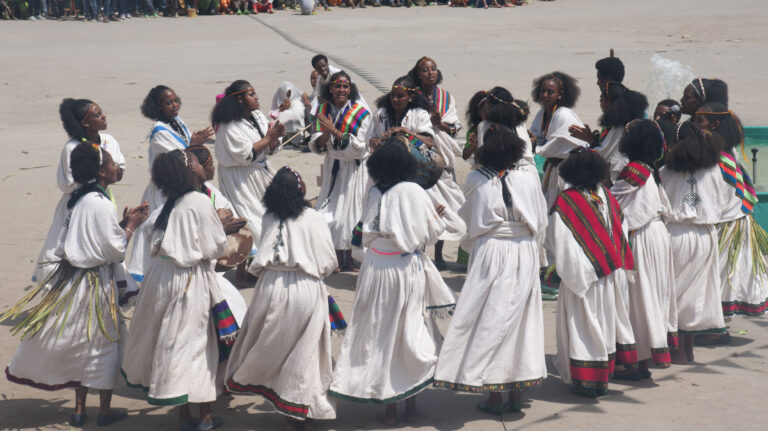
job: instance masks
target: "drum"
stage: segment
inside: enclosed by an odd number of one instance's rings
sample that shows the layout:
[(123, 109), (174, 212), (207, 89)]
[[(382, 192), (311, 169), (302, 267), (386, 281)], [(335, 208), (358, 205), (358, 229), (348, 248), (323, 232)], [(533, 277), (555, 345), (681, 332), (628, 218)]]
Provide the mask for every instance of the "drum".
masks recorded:
[(411, 139), (403, 138), (411, 154), (417, 161), (417, 167), (416, 178), (413, 180), (425, 190), (434, 186), (440, 178), (445, 168), (445, 163), (442, 157), (437, 153), (425, 145), (417, 139)]
[(253, 247), (253, 236), (247, 224), (236, 233), (228, 235), (226, 245), (225, 254), (217, 259), (217, 271), (224, 271), (232, 269), (247, 259)]

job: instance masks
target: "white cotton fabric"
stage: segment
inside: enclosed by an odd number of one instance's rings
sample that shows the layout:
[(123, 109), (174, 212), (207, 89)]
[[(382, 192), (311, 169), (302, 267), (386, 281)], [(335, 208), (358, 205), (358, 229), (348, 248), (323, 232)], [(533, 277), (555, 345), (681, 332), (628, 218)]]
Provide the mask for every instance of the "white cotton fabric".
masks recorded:
[[(184, 150), (188, 147), (191, 140), (191, 135), (185, 123), (177, 116), (176, 120), (180, 126), (183, 132), (183, 136), (178, 134), (169, 123), (158, 120), (152, 123), (152, 128), (147, 138), (149, 143), (148, 152), (148, 167), (150, 174), (155, 159), (158, 155), (176, 150)], [(151, 211), (162, 206), (166, 199), (151, 179), (149, 183), (146, 187), (141, 202), (148, 201)]]
[(138, 298), (126, 344), (126, 354), (123, 360), (122, 369), (128, 384), (145, 387), (150, 402), (174, 404), (212, 402), (216, 397), (216, 379), (219, 355), (211, 308), (223, 298), (213, 269), (213, 260), (225, 252), (226, 237), (217, 213), (206, 196), (192, 191), (179, 199), (171, 213), (166, 231), (154, 230), (151, 236), (152, 255), (157, 257), (149, 269)]
[(599, 147), (595, 148), (607, 162), (609, 166), (610, 179), (612, 182), (616, 180), (621, 172), (629, 161), (627, 157), (619, 151), (619, 143), (624, 132), (624, 127), (612, 127), (608, 132)]
[(667, 196), (651, 176), (643, 186), (637, 187), (622, 179), (616, 181), (610, 190), (621, 206), (630, 235), (629, 242), (633, 253), (635, 270), (628, 271), (629, 316), (636, 343), (639, 361), (652, 358), (652, 349), (667, 349), (667, 335), (677, 333), (677, 311), (674, 281), (674, 269), (670, 235), (661, 217), (668, 208)]
[[(593, 266), (575, 237), (556, 211), (549, 216), (545, 247), (553, 255), (558, 274), (561, 279), (558, 301), (557, 324), (557, 352), (555, 362), (562, 379), (567, 383), (571, 382), (570, 359), (585, 361), (608, 361), (610, 355), (616, 352), (616, 343), (619, 338), (626, 338), (618, 336), (618, 319), (616, 294), (621, 292), (620, 287), (627, 284), (626, 273), (623, 268), (616, 269), (607, 276), (598, 277)], [(608, 217), (607, 198), (602, 188), (597, 191), (601, 201), (599, 208), (608, 229), (612, 231), (612, 224)], [(626, 236), (626, 225), (622, 225), (622, 229)]]
[[(530, 129), (532, 134), (536, 137), (538, 143), (542, 143), (537, 148), (537, 154), (545, 158), (566, 159), (573, 148), (589, 146), (586, 142), (571, 136), (568, 128), (572, 125), (585, 126), (579, 118), (571, 109), (564, 107), (558, 107), (554, 113), (547, 129), (542, 128), (542, 123), (544, 108), (540, 109), (534, 118)], [(559, 166), (548, 165), (542, 184), (542, 188), (549, 208), (551, 208), (559, 194), (569, 186), (559, 175)]]
[(539, 244), (543, 239), (547, 224), (546, 206), (537, 178), (529, 172), (521, 170), (511, 170), (504, 180), (511, 195), (511, 206), (507, 207), (503, 201), (501, 179), (492, 172), (476, 170), (469, 174), (463, 191), (467, 199), (459, 212), (469, 228), (461, 247), (471, 251), (467, 276), (441, 350), (435, 374), (436, 386), (473, 392), (484, 390), (504, 391), (526, 387), (539, 383), (547, 374), (544, 352), (544, 336), (539, 271)]
[[(226, 377), (234, 382), (228, 389), (236, 392), (273, 393), (278, 397), (278, 403), (270, 399), (278, 413), (302, 419), (335, 419), (335, 400), (328, 395), (333, 369), (332, 365), (328, 294), (324, 279), (338, 266), (330, 231), (322, 215), (308, 207), (296, 218), (282, 221), (268, 212), (263, 219), (263, 233), (259, 249), (248, 271), (259, 277), (245, 322), (239, 333), (228, 362)], [(306, 416), (279, 408), (282, 402), (297, 404), (308, 410)], [(237, 390), (244, 387), (249, 390)]]
[[(725, 327), (721, 302), (722, 289), (720, 277), (720, 262), (715, 225), (719, 220), (722, 212), (723, 197), (717, 184), (722, 181), (719, 166), (708, 167), (692, 173), (676, 172), (664, 166), (660, 172), (663, 187), (670, 203), (670, 210), (665, 216), (672, 243), (676, 296), (678, 311), (678, 327), (681, 332), (721, 332)], [(690, 205), (683, 200), (688, 193), (696, 193), (700, 200), (696, 205)], [(694, 177), (695, 182), (693, 186), (688, 182)]]
[[(305, 107), (302, 101), (302, 91), (292, 83), (288, 81), (283, 81), (273, 95), (270, 111), (270, 119), (276, 119), (285, 126), (285, 134), (289, 137), (298, 132), (305, 127), (304, 117), (305, 111)], [(281, 104), (288, 98), (287, 95), (288, 90), (291, 90), (290, 101), (290, 107), (283, 111), (279, 110)]]
[[(53, 266), (46, 263), (59, 261), (55, 254), (58, 243), (58, 238), (68, 211), (66, 205), (73, 191), (82, 186), (75, 182), (72, 176), (70, 166), (70, 158), (72, 150), (82, 142), (70, 138), (63, 147), (60, 156), (60, 161), (57, 172), (57, 187), (62, 191), (62, 195), (54, 211), (54, 216), (42, 248), (37, 259), (37, 265), (33, 274), (33, 280), (41, 281), (53, 271)], [(124, 155), (121, 153), (119, 144), (112, 135), (100, 132), (101, 142), (101, 148), (109, 152), (114, 161), (124, 171), (126, 164)]]
[[(442, 192), (438, 183), (426, 191), (435, 205), (441, 205), (445, 207), (443, 218), (446, 228), (439, 240), (458, 241), (466, 231), (466, 225), (457, 212), (460, 205), (459, 201), (463, 202), (463, 195), (459, 189), (457, 194), (453, 189), (454, 181), (451, 172), (445, 170), (440, 179), (443, 183), (443, 188), (447, 193)], [(418, 134), (425, 134), (433, 137), (433, 150), (437, 151), (437, 141), (433, 127), (428, 112), (420, 108), (416, 108), (407, 111), (400, 125)], [(385, 131), (393, 127), (397, 127), (388, 116), (384, 108), (380, 108), (374, 116), (371, 138), (380, 138)], [(450, 201), (446, 199), (446, 195), (452, 197)]]
[[(143, 282), (145, 275), (149, 273), (150, 266), (159, 259), (151, 255), (152, 247), (151, 240), (154, 229), (154, 223), (162, 210), (162, 206), (150, 213), (149, 218), (137, 228), (133, 235), (130, 259), (126, 267), (132, 278), (138, 282)], [(231, 311), (238, 325), (242, 324), (247, 308), (245, 300), (234, 285), (226, 278), (222, 272), (216, 272), (216, 278), (222, 293), (227, 301)], [(215, 209), (227, 209), (234, 212), (232, 207), (228, 200), (221, 195), (219, 191), (208, 182), (204, 184), (209, 188), (211, 195), (208, 199)]]
[(262, 200), (266, 189), (274, 176), (274, 172), (269, 165), (267, 159), (267, 147), (254, 155), (252, 150), (255, 143), (263, 139), (268, 129), (268, 120), (260, 111), (253, 111), (252, 115), (261, 129), (261, 133), (246, 119), (220, 124), (216, 134), (215, 147), (215, 155), (218, 162), (218, 180), (221, 192), (231, 203), (235, 210), (235, 215), (246, 219), (255, 241), (257, 244), (261, 233), (261, 219), (265, 211)]
[[(81, 273), (77, 272), (62, 290), (61, 298), (74, 290), (72, 303), (63, 330), (58, 320), (51, 317), (38, 334), (22, 341), (9, 365), (8, 373), (15, 378), (29, 380), (33, 386), (38, 385), (76, 387), (80, 385), (93, 389), (108, 390), (113, 388), (117, 380), (120, 361), (119, 343), (111, 341), (100, 331), (96, 315), (92, 315), (89, 329), (89, 310), (91, 289), (86, 279), (74, 284)], [(116, 283), (121, 280), (118, 276), (126, 248), (126, 234), (119, 225), (115, 208), (109, 199), (99, 193), (87, 193), (68, 213), (68, 227), (62, 230), (55, 253), (57, 260), (64, 259), (77, 268), (98, 268), (100, 291), (97, 296), (106, 331), (115, 341), (125, 334), (125, 326), (120, 316), (117, 328), (111, 316), (108, 297), (112, 294), (117, 304), (118, 292)]]
[[(333, 149), (333, 137), (329, 137), (328, 141), (325, 146), (326, 155), (322, 166), (322, 183), (319, 195), (317, 199), (316, 209), (325, 217), (329, 225), (335, 248), (339, 250), (351, 250), (352, 233), (361, 216), (363, 199), (369, 183), (368, 171), (365, 163), (369, 155), (368, 140), (372, 123), (372, 115), (368, 114), (363, 120), (356, 134), (348, 134), (349, 144), (345, 149)], [(330, 115), (334, 123), (347, 106), (351, 107), (353, 102), (348, 102), (340, 108), (330, 104), (331, 110)], [(314, 131), (311, 136), (309, 143), (309, 149), (318, 153), (317, 141), (323, 133)], [(339, 168), (335, 182), (331, 190), (333, 164), (335, 160), (339, 160)]]
[(402, 182), (389, 189), (383, 196), (377, 188), (372, 188), (368, 194), (363, 217), (363, 243), (367, 248), (358, 277), (354, 307), (334, 372), (331, 394), (339, 398), (362, 402), (392, 402), (414, 395), (432, 382), (439, 348), (434, 326), (427, 307), (440, 309), (455, 303), (454, 296), (431, 261), (420, 250), (427, 245), (435, 243), (444, 227), (425, 191), (415, 183)]

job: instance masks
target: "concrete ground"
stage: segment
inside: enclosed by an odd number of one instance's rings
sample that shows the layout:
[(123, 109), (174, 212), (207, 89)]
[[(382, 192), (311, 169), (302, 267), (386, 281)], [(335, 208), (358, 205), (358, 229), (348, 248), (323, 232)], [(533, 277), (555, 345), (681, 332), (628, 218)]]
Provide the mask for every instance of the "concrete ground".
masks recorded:
[[(3, 58), (0, 67), (0, 188), (4, 203), (0, 215), (0, 311), (15, 303), (30, 286), (30, 276), (60, 194), (54, 181), (61, 146), (66, 140), (56, 110), (63, 97), (88, 97), (98, 102), (109, 118), (109, 132), (117, 138), (129, 164), (123, 181), (113, 187), (119, 205), (136, 205), (149, 179), (145, 157), (150, 124), (137, 109), (150, 87), (161, 83), (173, 87), (184, 101), (181, 115), (192, 129), (206, 126), (215, 97), (232, 79), (249, 79), (259, 94), (266, 111), (275, 88), (286, 79), (308, 90), (309, 58), (322, 51), (349, 71), (370, 103), (399, 76), (405, 74), (422, 54), (435, 58), (462, 112), (474, 91), (503, 85), (519, 98), (529, 99), (531, 79), (556, 69), (578, 77), (583, 93), (576, 110), (584, 121), (594, 126), (599, 113), (593, 63), (614, 47), (627, 66), (627, 86), (643, 91), (652, 80), (650, 57), (655, 52), (690, 66), (696, 75), (722, 78), (729, 83), (731, 107), (749, 125), (764, 124), (765, 85), (761, 73), (768, 68), (765, 52), (767, 7), (762, 0), (727, 2), (711, 0), (646, 1), (566, 0), (500, 10), (472, 10), (444, 7), (349, 10), (341, 8), (312, 17), (279, 10), (275, 15), (202, 17), (195, 19), (133, 19), (119, 23), (51, 22), (0, 22)], [(735, 343), (727, 347), (696, 349), (696, 363), (654, 371), (654, 380), (635, 383), (611, 382), (610, 395), (594, 402), (571, 394), (553, 369), (555, 303), (545, 303), (546, 346), (551, 375), (542, 386), (526, 391), (524, 413), (492, 417), (473, 408), (483, 397), (430, 389), (417, 397), (422, 416), (413, 428), (490, 430), (567, 428), (601, 430), (626, 429), (763, 429), (765, 402), (764, 388), (768, 383), (768, 320), (737, 318), (730, 324)], [(44, 392), (1, 380), (0, 429), (64, 429), (74, 404), (72, 391)], [(114, 407), (129, 409), (129, 418), (111, 429), (176, 429), (176, 414), (171, 408), (148, 406), (141, 393), (119, 385), (115, 392)], [(216, 414), (224, 417), (225, 429), (278, 429), (283, 421), (260, 397), (239, 397), (216, 404)], [(383, 429), (372, 417), (381, 407), (340, 402), (337, 420), (319, 425), (319, 429)], [(320, 172), (321, 157), (285, 149), (273, 158), (274, 166), (290, 164), (308, 180), (310, 197), (318, 192), (314, 179)], [(347, 314), (351, 314), (356, 276), (345, 273), (329, 277), (330, 290)], [(5, 322), (0, 329), (0, 364), (8, 364), (18, 344)], [(466, 275), (454, 264), (443, 276), (458, 292)], [(95, 428), (97, 396), (91, 395), (87, 429)], [(456, 171), (462, 183), (470, 167), (461, 161)], [(446, 256), (455, 258), (456, 244), (446, 245)], [(252, 287), (240, 291), (249, 301)]]

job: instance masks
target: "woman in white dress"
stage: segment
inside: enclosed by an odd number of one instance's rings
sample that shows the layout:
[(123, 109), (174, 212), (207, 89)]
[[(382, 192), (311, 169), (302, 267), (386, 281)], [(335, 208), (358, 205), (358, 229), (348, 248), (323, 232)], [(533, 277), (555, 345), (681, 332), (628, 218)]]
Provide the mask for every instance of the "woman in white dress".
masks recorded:
[(385, 412), (376, 417), (384, 423), (394, 425), (397, 419), (396, 402), (406, 398), (406, 418), (410, 423), (416, 419), (415, 395), (433, 382), (439, 346), (430, 313), (448, 310), (455, 302), (453, 294), (423, 250), (426, 245), (436, 242), (445, 227), (443, 222), (427, 194), (420, 186), (406, 180), (415, 174), (416, 160), (408, 151), (402, 138), (388, 138), (366, 162), (375, 184), (367, 194), (362, 220), (362, 245), (367, 247), (357, 282), (354, 309), (336, 364), (330, 394), (341, 399), (358, 402), (387, 404)]
[[(723, 180), (720, 185), (728, 199), (723, 202), (723, 214), (717, 227), (718, 231), (721, 266), (722, 303), (724, 316), (730, 318), (735, 315), (762, 316), (768, 308), (768, 266), (763, 256), (767, 254), (768, 234), (755, 222), (752, 212), (757, 199), (751, 180), (736, 154), (736, 147), (743, 144), (743, 130), (739, 119), (723, 105), (718, 103), (705, 103), (697, 112), (694, 121), (699, 128), (717, 133), (724, 138), (727, 147), (721, 152), (719, 164)], [(703, 339), (697, 337), (696, 344), (727, 344), (731, 339), (727, 333), (720, 336), (709, 336)]]
[[(224, 253), (227, 234), (236, 231), (240, 224), (231, 218), (222, 221), (207, 196), (198, 192), (202, 182), (193, 170), (201, 169), (196, 157), (187, 156), (185, 152), (176, 150), (158, 155), (153, 166), (152, 179), (167, 198), (155, 222), (151, 238), (153, 260), (139, 294), (125, 348), (121, 371), (128, 385), (141, 388), (147, 393), (147, 401), (154, 405), (180, 405), (179, 418), (181, 429), (211, 430), (221, 424), (220, 419), (211, 417), (210, 405), (217, 397), (216, 379), (219, 362), (227, 357), (238, 328), (217, 281), (213, 268), (213, 260)], [(189, 403), (200, 403), (199, 420), (192, 418)]]
[(226, 376), (227, 387), (231, 392), (263, 395), (279, 414), (286, 415), (286, 429), (293, 429), (301, 422), (317, 419), (332, 419), (336, 418), (335, 401), (328, 394), (333, 372), (331, 350), (331, 329), (327, 288), (323, 279), (331, 274), (337, 265), (330, 231), (324, 218), (304, 200), (306, 187), (298, 173), (288, 167), (283, 167), (275, 175), (265, 194), (264, 200), (267, 211), (263, 219), (263, 233), (259, 250), (249, 268), (250, 272), (259, 277), (249, 309), (247, 322), (242, 326), (228, 362)]
[(292, 83), (288, 81), (284, 81), (280, 85), (273, 96), (269, 113), (270, 120), (276, 120), (285, 126), (285, 139), (297, 136), (290, 142), (284, 140), (283, 145), (295, 145), (300, 143), (304, 140), (304, 135), (300, 133), (305, 127), (305, 105), (304, 101), (308, 100), (308, 96)]
[[(518, 412), (522, 409), (520, 390), (540, 384), (547, 374), (544, 352), (544, 334), (539, 275), (539, 251), (547, 226), (547, 209), (536, 175), (517, 165), (524, 153), (525, 143), (514, 130), (502, 125), (493, 124), (485, 134), (484, 144), (475, 155), (481, 167), (469, 174), (464, 189), (466, 200), (459, 213), (469, 227), (461, 247), (471, 251), (468, 273), (440, 353), (435, 374), (435, 387), (472, 393), (490, 392), (489, 399), (477, 405), (478, 409), (496, 415), (507, 411)], [(503, 391), (509, 391), (509, 403), (504, 405), (502, 399)]]
[(217, 128), (215, 144), (215, 154), (219, 167), (219, 185), (222, 193), (231, 203), (235, 210), (236, 216), (246, 218), (256, 243), (260, 237), (261, 221), (264, 211), (262, 200), (264, 193), (274, 174), (268, 162), (267, 155), (276, 150), (280, 144), (279, 139), (284, 134), (284, 127), (279, 121), (270, 127), (267, 118), (259, 110), (259, 98), (249, 82), (242, 80), (236, 80), (225, 91), (225, 96), (215, 106), (212, 113), (212, 122)]
[(661, 217), (670, 207), (665, 194), (657, 181), (654, 164), (663, 157), (666, 146), (663, 133), (659, 125), (653, 120), (636, 120), (627, 124), (625, 133), (619, 144), (618, 150), (630, 161), (617, 176), (611, 190), (619, 203), (625, 216), (636, 269), (628, 272), (629, 317), (637, 348), (640, 375), (644, 378), (650, 378), (649, 366), (652, 360), (657, 366), (665, 368), (671, 365), (670, 350), (669, 339), (675, 340), (677, 329), (677, 310), (673, 275), (674, 271), (670, 235)]
[[(159, 85), (152, 88), (145, 98), (141, 106), (141, 113), (147, 118), (153, 121), (152, 128), (148, 136), (149, 145), (148, 152), (148, 168), (150, 172), (156, 155), (178, 149), (182, 150), (192, 146), (200, 146), (213, 136), (213, 127), (208, 127), (191, 133), (179, 116), (181, 100), (172, 89), (164, 85)], [(148, 202), (151, 212), (162, 206), (165, 199), (151, 180), (145, 189), (142, 200)]]
[[(186, 150), (189, 157), (196, 157), (201, 167), (194, 172), (202, 182), (199, 191), (208, 197), (210, 202), (216, 210), (223, 223), (225, 219), (233, 217), (233, 208), (230, 203), (211, 183), (215, 173), (215, 166), (210, 152), (205, 146), (193, 146)], [(151, 236), (154, 230), (154, 224), (162, 210), (162, 206), (150, 213), (147, 223), (143, 223), (135, 233), (129, 261), (127, 269), (136, 282), (142, 282), (150, 267), (157, 259), (152, 256)], [(223, 294), (238, 324), (241, 325), (247, 309), (247, 304), (237, 288), (225, 277), (223, 272), (216, 272), (216, 277)], [(243, 218), (237, 218), (240, 227), (244, 226), (247, 221)]]
[(672, 355), (672, 362), (683, 364), (694, 360), (693, 342), (695, 334), (721, 334), (726, 332), (721, 301), (722, 290), (717, 235), (715, 225), (721, 221), (724, 203), (728, 202), (730, 192), (721, 187), (723, 180), (718, 164), (720, 152), (724, 145), (723, 138), (698, 129), (689, 122), (683, 124), (680, 133), (681, 139), (666, 156), (665, 165), (660, 172), (662, 184), (670, 203), (670, 210), (664, 217), (671, 237), (678, 313), (679, 350)]
[(37, 264), (33, 276), (33, 281), (41, 281), (54, 270), (54, 263), (58, 261), (56, 250), (58, 246), (58, 236), (68, 212), (66, 206), (72, 193), (81, 186), (73, 179), (70, 169), (70, 154), (77, 145), (84, 142), (94, 143), (109, 152), (111, 157), (118, 166), (118, 180), (122, 178), (125, 167), (125, 159), (115, 138), (108, 134), (103, 132), (107, 127), (107, 118), (99, 105), (89, 99), (73, 99), (67, 98), (60, 103), (59, 111), (63, 127), (69, 138), (62, 149), (57, 174), (57, 183), (62, 195), (55, 209), (53, 220), (46, 237), (45, 241), (37, 259)]
[(332, 74), (320, 97), (323, 101), (317, 108), (316, 119), (309, 143), (310, 151), (326, 153), (322, 169), (322, 184), (315, 208), (326, 218), (330, 227), (340, 269), (358, 271), (352, 260), (351, 249), (352, 232), (360, 219), (363, 201), (368, 181), (368, 174), (365, 162), (369, 155), (368, 140), (372, 122), (372, 117), (366, 107), (359, 103), (359, 92), (347, 73), (342, 71)]
[(647, 99), (643, 94), (630, 90), (617, 82), (609, 81), (601, 89), (600, 106), (603, 113), (599, 120), (601, 130), (599, 134), (587, 125), (582, 127), (575, 125), (570, 128), (571, 135), (586, 142), (598, 151), (609, 164), (611, 182), (615, 181), (618, 176), (629, 161), (625, 155), (619, 150), (619, 142), (623, 135), (625, 126), (632, 120), (644, 118), (648, 103)]
[(443, 158), (445, 165), (445, 171), (436, 185), (427, 190), (428, 194), (433, 198), (433, 202), (443, 205), (451, 211), (446, 213), (446, 230), (441, 234), (440, 239), (435, 245), (435, 263), (438, 269), (443, 270), (448, 268), (443, 255), (444, 241), (459, 241), (467, 231), (460, 217), (453, 217), (464, 202), (464, 197), (459, 186), (456, 181), (455, 166), (456, 157), (462, 155), (462, 149), (454, 137), (461, 129), (454, 97), (446, 90), (440, 87), (443, 77), (434, 60), (426, 56), (418, 60), (408, 75), (418, 86), (419, 91), (427, 98), (431, 106), (429, 113), (433, 131), (433, 150)]
[(100, 427), (125, 418), (127, 412), (111, 410), (110, 406), (112, 391), (118, 376), (120, 351), (118, 341), (126, 330), (118, 308), (128, 297), (125, 276), (121, 263), (133, 231), (146, 219), (148, 212), (146, 205), (126, 210), (122, 222), (118, 222), (118, 216), (107, 187), (118, 181), (120, 169), (106, 150), (90, 143), (80, 143), (67, 156), (70, 163), (68, 171), (73, 181), (79, 185), (65, 204), (66, 213), (65, 220), (59, 233), (55, 255), (58, 259), (49, 275), (18, 303), (0, 316), (0, 321), (17, 316), (38, 295), (43, 296), (41, 303), (29, 309), (13, 328), (13, 333), (21, 333), (22, 341), (5, 373), (10, 381), (46, 390), (75, 388), (76, 401), (75, 412), (70, 418), (70, 425), (81, 428), (86, 420), (85, 400), (89, 389), (99, 390), (100, 406), (97, 422)]
[(615, 297), (618, 287), (627, 283), (625, 270), (633, 270), (633, 258), (627, 239), (626, 225), (619, 204), (602, 182), (608, 176), (608, 164), (596, 151), (578, 148), (559, 167), (559, 174), (571, 187), (560, 193), (551, 210), (545, 247), (552, 253), (561, 280), (557, 314), (557, 345), (556, 366), (564, 382), (573, 384), (573, 391), (591, 398), (607, 394), (607, 384), (617, 358), (617, 314)]
[(571, 135), (569, 129), (573, 124), (583, 128), (583, 123), (572, 109), (575, 105), (580, 94), (580, 90), (575, 79), (569, 75), (561, 72), (553, 72), (535, 79), (531, 98), (542, 106), (534, 118), (530, 130), (536, 140), (536, 153), (547, 159), (545, 166), (542, 187), (549, 208), (551, 208), (558, 196), (568, 185), (558, 174), (559, 164), (568, 157), (569, 152), (576, 148), (589, 146), (586, 142)]

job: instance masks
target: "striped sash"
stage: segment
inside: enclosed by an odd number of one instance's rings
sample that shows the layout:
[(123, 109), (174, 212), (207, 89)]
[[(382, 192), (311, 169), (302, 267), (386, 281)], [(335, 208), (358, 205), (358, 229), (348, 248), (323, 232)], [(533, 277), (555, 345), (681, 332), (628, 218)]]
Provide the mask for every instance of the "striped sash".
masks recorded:
[(584, 194), (575, 188), (569, 188), (561, 193), (554, 204), (552, 211), (556, 211), (574, 236), (592, 265), (598, 277), (602, 277), (608, 275), (617, 269), (622, 268), (630, 270), (634, 268), (633, 256), (622, 230), (623, 215), (618, 203), (605, 187), (601, 185), (608, 200), (610, 225), (607, 226), (598, 208), (584, 196)]
[[(356, 135), (364, 119), (371, 113), (360, 104), (353, 104), (344, 108), (344, 110), (339, 114), (335, 123), (335, 127), (343, 133), (341, 134), (349, 134)], [(317, 119), (315, 121), (315, 131), (320, 133), (324, 131), (319, 120), (320, 115), (326, 115), (330, 116), (331, 106), (329, 103), (323, 103), (318, 107), (317, 114)]]
[(648, 165), (639, 161), (635, 161), (628, 163), (619, 175), (618, 179), (623, 180), (635, 187), (641, 187), (646, 183), (652, 172), (652, 168)]
[(742, 200), (742, 211), (746, 214), (752, 213), (754, 206), (758, 201), (755, 190), (749, 177), (738, 162), (737, 162), (732, 154), (725, 152), (721, 152), (719, 166), (724, 180), (730, 185), (736, 189), (735, 195)]

